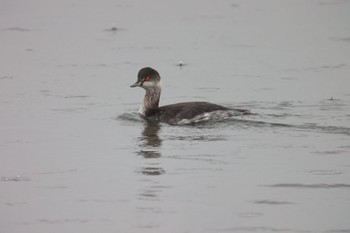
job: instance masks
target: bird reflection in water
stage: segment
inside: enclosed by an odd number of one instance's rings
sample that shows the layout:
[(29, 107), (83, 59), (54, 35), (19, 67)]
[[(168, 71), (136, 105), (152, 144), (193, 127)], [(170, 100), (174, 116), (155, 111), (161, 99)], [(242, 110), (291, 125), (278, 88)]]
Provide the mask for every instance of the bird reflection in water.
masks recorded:
[(162, 143), (162, 141), (158, 135), (161, 127), (160, 126), (159, 122), (147, 121), (145, 121), (144, 130), (143, 129), (142, 134), (139, 138), (140, 143), (139, 148), (140, 146), (140, 151), (137, 153), (141, 155), (146, 159), (152, 159), (152, 161), (148, 161), (146, 166), (142, 168), (141, 172), (145, 175), (160, 175), (165, 173), (165, 170), (159, 166), (159, 161), (155, 160), (153, 160), (161, 157), (161, 152), (160, 154), (159, 149)]

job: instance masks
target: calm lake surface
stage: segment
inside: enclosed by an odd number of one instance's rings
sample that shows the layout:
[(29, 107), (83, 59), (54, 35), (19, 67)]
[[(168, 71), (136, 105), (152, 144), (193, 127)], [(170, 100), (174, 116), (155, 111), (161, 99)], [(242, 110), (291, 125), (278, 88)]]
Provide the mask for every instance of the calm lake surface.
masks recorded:
[[(90, 1), (3, 0), (0, 6), (0, 233), (112, 232), (141, 233), (284, 232), (314, 232), (339, 233), (350, 232), (350, 1), (340, 0), (280, 0), (162, 1), (158, 0), (142, 1)], [(145, 66), (151, 66), (159, 71), (163, 81), (162, 105), (186, 101), (208, 101), (234, 108), (246, 108), (256, 114), (191, 126), (172, 126), (160, 123), (150, 123), (140, 118), (137, 112), (144, 94), (144, 90), (128, 88), (135, 81), (138, 70)]]

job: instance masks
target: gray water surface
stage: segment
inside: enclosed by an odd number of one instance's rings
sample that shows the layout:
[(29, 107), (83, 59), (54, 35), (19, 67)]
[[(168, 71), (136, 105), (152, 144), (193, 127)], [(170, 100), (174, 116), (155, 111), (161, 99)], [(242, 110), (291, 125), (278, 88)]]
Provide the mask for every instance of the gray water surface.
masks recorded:
[[(350, 2), (342, 0), (279, 1), (275, 0), (251, 1), (226, 0), (220, 1), (108, 1), (29, 1), (19, 0), (0, 2), (0, 232), (131, 232), (176, 232), (180, 233), (245, 232), (350, 232), (350, 63)], [(208, 101), (234, 108), (247, 108), (255, 114), (188, 126), (175, 126), (142, 120), (137, 112), (143, 96), (143, 90), (128, 88), (136, 79), (138, 69), (150, 65), (159, 71), (163, 82), (162, 105), (185, 101)]]

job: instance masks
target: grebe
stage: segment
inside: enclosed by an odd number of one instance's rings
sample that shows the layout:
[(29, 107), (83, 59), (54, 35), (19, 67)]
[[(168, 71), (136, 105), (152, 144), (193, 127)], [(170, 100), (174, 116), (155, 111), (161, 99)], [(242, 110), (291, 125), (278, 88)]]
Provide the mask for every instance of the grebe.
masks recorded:
[(161, 92), (161, 79), (159, 74), (155, 69), (148, 67), (144, 67), (138, 73), (138, 77), (136, 82), (129, 87), (142, 87), (146, 92), (143, 102), (139, 110), (140, 114), (147, 119), (155, 120), (172, 124), (191, 124), (206, 121), (215, 118), (223, 118), (233, 116), (250, 114), (249, 110), (241, 109), (234, 109), (207, 102), (186, 102), (173, 104), (159, 107), (159, 103)]

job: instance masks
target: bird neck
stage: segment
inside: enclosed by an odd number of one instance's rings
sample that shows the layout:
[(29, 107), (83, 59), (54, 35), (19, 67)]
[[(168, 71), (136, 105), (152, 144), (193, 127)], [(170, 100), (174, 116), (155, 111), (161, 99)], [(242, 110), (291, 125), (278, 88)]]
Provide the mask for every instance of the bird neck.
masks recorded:
[(148, 88), (146, 89), (146, 93), (144, 97), (143, 103), (139, 111), (141, 115), (147, 116), (151, 115), (157, 111), (159, 107), (159, 103), (161, 92), (161, 87), (159, 86), (155, 86), (157, 87)]

